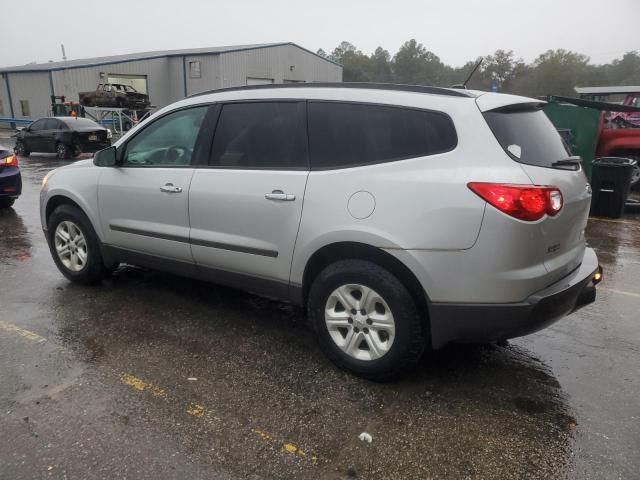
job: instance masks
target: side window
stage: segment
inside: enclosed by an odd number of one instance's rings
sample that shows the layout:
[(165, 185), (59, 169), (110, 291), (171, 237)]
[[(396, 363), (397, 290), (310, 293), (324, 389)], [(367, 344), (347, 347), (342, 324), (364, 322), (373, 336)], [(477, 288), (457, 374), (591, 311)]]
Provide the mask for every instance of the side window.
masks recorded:
[(230, 168), (260, 168), (289, 169), (308, 168), (304, 114), (305, 102), (253, 102), (226, 104), (222, 108), (216, 129), (209, 165)]
[(330, 102), (310, 102), (308, 106), (310, 155), (312, 169), (339, 168), (431, 155), (452, 150), (458, 144), (455, 128), (449, 117), (441, 113), (398, 107)]
[(44, 130), (45, 126), (46, 119), (41, 119), (32, 123), (29, 128), (30, 131), (39, 131)]
[(185, 166), (190, 165), (197, 137), (203, 120), (208, 110), (208, 106), (202, 106), (173, 112), (157, 120), (149, 125), (127, 143), (125, 153), (124, 166), (152, 167), (157, 166)]
[(46, 130), (54, 130), (59, 129), (58, 122), (57, 120), (51, 118), (43, 120), (45, 121), (43, 129)]

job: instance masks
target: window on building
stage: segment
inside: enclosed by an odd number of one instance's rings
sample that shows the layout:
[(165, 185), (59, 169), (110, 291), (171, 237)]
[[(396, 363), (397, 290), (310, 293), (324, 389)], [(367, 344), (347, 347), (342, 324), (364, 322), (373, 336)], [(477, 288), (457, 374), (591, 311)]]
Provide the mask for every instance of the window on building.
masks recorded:
[(231, 168), (271, 168), (278, 169), (307, 168), (307, 157), (304, 115), (304, 102), (256, 102), (228, 104), (223, 106), (215, 133), (210, 164), (213, 166)]
[(189, 61), (189, 66), (190, 78), (201, 78), (201, 65), (200, 61), (191, 61), (190, 63)]
[(437, 154), (452, 150), (457, 144), (457, 138), (454, 126), (449, 117), (442, 113), (413, 109), (373, 105), (330, 102), (309, 102), (309, 139), (311, 168), (340, 168), (366, 164), (378, 163)]
[(20, 100), (21, 111), (23, 117), (29, 117), (31, 116), (30, 111), (29, 101), (27, 100)]

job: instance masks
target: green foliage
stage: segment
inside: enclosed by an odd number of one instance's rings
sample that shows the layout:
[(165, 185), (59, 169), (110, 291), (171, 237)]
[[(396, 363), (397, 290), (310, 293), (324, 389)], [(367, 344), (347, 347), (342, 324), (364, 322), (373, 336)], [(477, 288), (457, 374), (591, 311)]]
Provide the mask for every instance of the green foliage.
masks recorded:
[[(499, 49), (492, 54), (485, 56), (481, 66), (468, 83), (468, 88), (498, 91), (533, 96), (552, 94), (559, 95), (574, 95), (574, 86), (621, 85), (640, 85), (640, 56), (637, 51), (628, 52), (622, 58), (605, 65), (592, 65), (586, 55), (562, 49), (549, 50), (537, 57), (533, 63), (528, 65), (512, 51)], [(343, 80), (350, 82), (364, 82), (397, 83), (423, 85), (448, 86), (464, 82), (479, 60), (468, 61), (463, 67), (452, 67), (443, 63), (437, 55), (416, 40), (412, 39), (402, 44), (394, 56), (380, 46), (370, 55), (365, 54), (349, 42), (343, 41), (328, 55), (321, 49), (316, 53), (343, 65)]]

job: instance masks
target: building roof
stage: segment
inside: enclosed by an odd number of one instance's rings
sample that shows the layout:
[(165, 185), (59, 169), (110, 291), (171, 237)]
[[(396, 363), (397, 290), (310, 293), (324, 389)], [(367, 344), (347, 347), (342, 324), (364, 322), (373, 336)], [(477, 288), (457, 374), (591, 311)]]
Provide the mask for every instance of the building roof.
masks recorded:
[(39, 63), (34, 63), (20, 66), (6, 67), (0, 67), (0, 72), (47, 72), (52, 71), (96, 66), (152, 59), (166, 57), (226, 53), (290, 45), (294, 46), (331, 63), (341, 66), (341, 65), (302, 47), (292, 42), (283, 42), (279, 43), (273, 43), (242, 45), (212, 47), (158, 51), (144, 52), (110, 56), (79, 59), (55, 62)]
[(640, 86), (599, 86), (597, 87), (573, 87), (577, 94), (619, 94), (640, 93)]

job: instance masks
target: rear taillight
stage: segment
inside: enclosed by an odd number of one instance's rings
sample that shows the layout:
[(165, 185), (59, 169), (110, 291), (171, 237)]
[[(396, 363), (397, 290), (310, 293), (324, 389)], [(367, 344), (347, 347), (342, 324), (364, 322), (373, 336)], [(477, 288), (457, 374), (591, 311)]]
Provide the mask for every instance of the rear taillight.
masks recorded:
[(0, 160), (0, 166), (9, 167), (18, 167), (18, 159), (16, 155), (10, 155)]
[(563, 199), (561, 191), (557, 187), (549, 186), (542, 186), (520, 185), (472, 182), (467, 184), (471, 190), (487, 202), (501, 211), (520, 220), (529, 221), (535, 221), (540, 219), (545, 215), (553, 216), (560, 212), (563, 206)]

